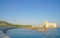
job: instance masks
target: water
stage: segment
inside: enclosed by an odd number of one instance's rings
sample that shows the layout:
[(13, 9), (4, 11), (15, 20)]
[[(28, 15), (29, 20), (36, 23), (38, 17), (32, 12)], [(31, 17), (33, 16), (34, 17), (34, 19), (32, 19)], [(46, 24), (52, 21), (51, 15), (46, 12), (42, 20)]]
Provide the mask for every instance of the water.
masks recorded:
[(43, 30), (45, 31), (38, 32), (37, 30), (33, 30), (23, 29), (15, 29), (9, 30), (5, 33), (8, 35), (12, 38), (60, 38), (60, 28), (55, 28), (57, 29), (53, 28), (55, 29), (50, 29), (47, 31)]

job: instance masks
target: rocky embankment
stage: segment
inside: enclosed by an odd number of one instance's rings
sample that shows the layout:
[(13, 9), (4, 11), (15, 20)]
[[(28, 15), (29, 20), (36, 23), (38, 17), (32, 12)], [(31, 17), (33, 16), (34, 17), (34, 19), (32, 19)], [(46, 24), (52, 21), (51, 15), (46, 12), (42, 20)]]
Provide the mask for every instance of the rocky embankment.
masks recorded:
[(11, 38), (9, 36), (5, 34), (1, 31), (0, 32), (0, 38)]

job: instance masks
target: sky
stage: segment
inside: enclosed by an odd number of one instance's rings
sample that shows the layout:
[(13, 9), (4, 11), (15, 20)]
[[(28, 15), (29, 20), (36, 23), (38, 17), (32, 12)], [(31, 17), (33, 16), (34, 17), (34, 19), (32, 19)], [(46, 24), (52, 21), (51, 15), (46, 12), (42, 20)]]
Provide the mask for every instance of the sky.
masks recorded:
[(4, 20), (10, 22), (10, 23), (19, 24), (27, 24), (38, 25), (42, 23), (46, 20), (50, 22), (54, 22), (58, 24), (60, 23), (60, 0), (0, 0), (0, 20)]

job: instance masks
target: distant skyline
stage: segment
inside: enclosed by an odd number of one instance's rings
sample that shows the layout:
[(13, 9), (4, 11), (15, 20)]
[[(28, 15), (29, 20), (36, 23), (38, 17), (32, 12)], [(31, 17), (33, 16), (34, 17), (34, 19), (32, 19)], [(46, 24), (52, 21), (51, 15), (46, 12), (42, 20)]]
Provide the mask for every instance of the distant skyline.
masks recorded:
[(38, 25), (42, 23), (46, 20), (50, 22), (57, 22), (55, 23), (60, 24), (60, 0), (0, 0), (0, 20), (4, 20), (10, 22), (10, 23), (19, 24), (27, 24)]

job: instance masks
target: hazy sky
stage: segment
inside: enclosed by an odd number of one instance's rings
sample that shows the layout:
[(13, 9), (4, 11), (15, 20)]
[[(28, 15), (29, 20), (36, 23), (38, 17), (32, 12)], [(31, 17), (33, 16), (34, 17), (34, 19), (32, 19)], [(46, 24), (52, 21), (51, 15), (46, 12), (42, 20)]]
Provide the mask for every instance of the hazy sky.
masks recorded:
[(42, 24), (40, 23), (44, 22), (44, 20), (48, 20), (50, 22), (55, 22), (59, 24), (60, 22), (60, 0), (0, 0), (0, 20), (6, 20), (11, 23), (22, 24), (33, 24), (31, 25)]

